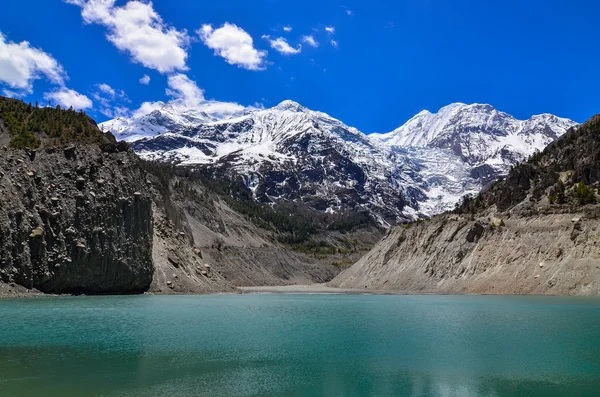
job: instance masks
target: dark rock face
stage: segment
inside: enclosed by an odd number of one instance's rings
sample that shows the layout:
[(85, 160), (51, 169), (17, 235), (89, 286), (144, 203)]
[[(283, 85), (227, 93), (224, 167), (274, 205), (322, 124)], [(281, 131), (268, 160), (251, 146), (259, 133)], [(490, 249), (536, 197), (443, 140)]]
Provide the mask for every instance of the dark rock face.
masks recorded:
[(49, 147), (41, 149), (33, 156), (22, 150), (0, 149), (0, 280), (51, 293), (138, 293), (147, 290), (152, 280), (153, 269), (152, 256), (152, 219), (151, 198), (147, 188), (145, 175), (139, 166), (139, 159), (124, 147), (115, 146), (104, 152), (97, 146), (80, 145), (59, 149)]

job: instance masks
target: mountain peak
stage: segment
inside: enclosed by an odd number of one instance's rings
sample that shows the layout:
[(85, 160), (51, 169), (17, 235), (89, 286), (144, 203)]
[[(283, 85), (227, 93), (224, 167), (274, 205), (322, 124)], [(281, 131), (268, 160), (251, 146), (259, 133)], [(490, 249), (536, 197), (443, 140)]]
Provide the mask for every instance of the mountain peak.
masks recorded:
[(424, 109), (424, 110), (421, 111), (414, 116), (413, 115), (413, 119), (416, 118), (426, 117), (432, 114), (429, 110)]
[(390, 145), (401, 147), (423, 147), (449, 150), (473, 166), (490, 161), (495, 164), (505, 164), (508, 160), (501, 158), (495, 158), (502, 148), (509, 147), (518, 154), (518, 158), (526, 158), (529, 152), (536, 149), (540, 150), (563, 133), (570, 127), (577, 123), (551, 115), (532, 116), (529, 120), (521, 121), (506, 113), (496, 110), (492, 105), (476, 103), (470, 104), (454, 103), (443, 107), (436, 113), (423, 111), (395, 130), (386, 134), (376, 134), (372, 137)]
[(299, 200), (304, 193), (316, 197), (313, 208), (336, 213), (366, 208), (382, 225), (451, 208), (465, 193), (476, 193), (486, 183), (507, 172), (511, 166), (554, 140), (575, 123), (549, 115), (534, 116), (526, 121), (521, 121), (486, 104), (452, 103), (433, 113), (424, 109), (401, 127), (387, 134), (372, 134), (368, 137), (358, 130), (324, 113), (309, 109), (292, 100), (285, 100), (273, 107), (264, 109), (214, 101), (204, 101), (191, 107), (179, 107), (177, 101), (165, 106), (148, 107), (143, 117), (131, 119), (116, 119), (105, 126), (120, 138), (136, 141), (132, 147), (144, 157), (214, 169), (250, 178), (256, 199), (266, 202), (273, 200)]
[(294, 101), (290, 100), (284, 100), (276, 106), (274, 107), (275, 109), (291, 111), (297, 112), (301, 112), (307, 110), (307, 109), (298, 103)]

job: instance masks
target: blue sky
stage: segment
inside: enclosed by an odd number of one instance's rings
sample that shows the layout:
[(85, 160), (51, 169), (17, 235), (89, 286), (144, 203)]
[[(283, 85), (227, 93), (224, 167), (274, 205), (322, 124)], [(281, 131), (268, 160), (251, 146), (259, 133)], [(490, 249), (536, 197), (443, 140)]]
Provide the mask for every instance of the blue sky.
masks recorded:
[[(470, 0), (328, 1), (240, 0), (230, 1), (164, 0), (146, 1), (105, 0), (32, 0), (25, 2), (4, 2), (0, 18), (0, 91), (31, 101), (71, 104), (83, 108), (100, 122), (118, 114), (130, 114), (146, 102), (165, 101), (173, 97), (199, 101), (210, 99), (244, 105), (271, 106), (290, 98), (312, 109), (321, 110), (367, 133), (390, 131), (424, 108), (433, 111), (452, 102), (488, 103), (519, 118), (547, 112), (581, 122), (600, 111), (600, 62), (598, 18), (600, 2), (578, 0), (478, 1)], [(148, 75), (148, 85), (139, 81)]]

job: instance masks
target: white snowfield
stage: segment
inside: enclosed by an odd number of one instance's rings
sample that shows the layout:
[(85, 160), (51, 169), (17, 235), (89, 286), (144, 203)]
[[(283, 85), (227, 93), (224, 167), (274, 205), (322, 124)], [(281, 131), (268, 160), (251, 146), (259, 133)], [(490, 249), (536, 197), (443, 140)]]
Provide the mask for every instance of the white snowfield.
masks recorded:
[(488, 105), (455, 103), (442, 108), (436, 113), (422, 111), (396, 130), (385, 134), (365, 134), (324, 113), (310, 110), (293, 101), (287, 100), (270, 109), (245, 108), (209, 101), (191, 107), (180, 101), (171, 101), (128, 119), (120, 118), (99, 124), (103, 130), (113, 132), (117, 138), (133, 142), (134, 149), (144, 158), (190, 165), (223, 166), (236, 175), (241, 175), (255, 194), (261, 192), (270, 199), (303, 199), (289, 192), (295, 189), (310, 192), (310, 196), (320, 198), (327, 204), (319, 210), (331, 213), (354, 207), (369, 211), (383, 225), (451, 209), (466, 194), (476, 193), (487, 183), (507, 173), (511, 166), (545, 147), (578, 123), (548, 114), (534, 116), (525, 121), (519, 120)]

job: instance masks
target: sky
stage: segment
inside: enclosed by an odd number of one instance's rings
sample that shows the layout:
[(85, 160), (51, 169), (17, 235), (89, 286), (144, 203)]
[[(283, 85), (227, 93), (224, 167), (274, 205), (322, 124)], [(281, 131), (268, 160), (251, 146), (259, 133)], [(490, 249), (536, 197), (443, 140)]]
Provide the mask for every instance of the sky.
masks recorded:
[(83, 109), (99, 122), (115, 117), (141, 114), (170, 99), (181, 99), (192, 104), (212, 100), (226, 111), (244, 106), (269, 107), (289, 98), (311, 109), (322, 111), (366, 133), (392, 131), (424, 108), (433, 112), (452, 102), (487, 103), (522, 120), (534, 114), (551, 113), (582, 122), (600, 111), (600, 30), (598, 26), (600, 2), (593, 0), (399, 0), (395, 1), (325, 0), (160, 0), (150, 1), (104, 0), (31, 0), (3, 2), (0, 14), (0, 94), (34, 102)]

